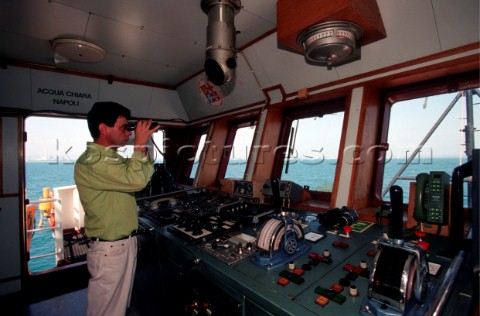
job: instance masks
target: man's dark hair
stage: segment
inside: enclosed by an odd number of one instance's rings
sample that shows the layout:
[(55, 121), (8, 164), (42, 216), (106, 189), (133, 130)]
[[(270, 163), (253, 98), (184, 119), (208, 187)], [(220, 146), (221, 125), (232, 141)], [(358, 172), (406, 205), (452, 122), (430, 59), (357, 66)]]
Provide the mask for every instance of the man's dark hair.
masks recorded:
[(103, 123), (108, 126), (113, 127), (116, 121), (119, 116), (124, 116), (127, 120), (130, 119), (131, 113), (129, 109), (118, 103), (114, 102), (96, 102), (88, 113), (87, 116), (88, 127), (91, 135), (93, 139), (100, 137), (99, 124)]

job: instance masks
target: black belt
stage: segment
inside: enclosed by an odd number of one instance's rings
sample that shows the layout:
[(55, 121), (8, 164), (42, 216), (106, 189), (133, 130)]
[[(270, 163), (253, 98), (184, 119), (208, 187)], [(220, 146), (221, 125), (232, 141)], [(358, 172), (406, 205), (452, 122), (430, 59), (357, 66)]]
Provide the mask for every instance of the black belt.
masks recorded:
[(124, 237), (114, 240), (106, 240), (99, 238), (93, 237), (89, 238), (93, 241), (104, 242), (113, 242), (127, 239), (131, 237), (133, 237), (137, 235), (137, 231), (135, 230), (133, 230), (130, 234)]

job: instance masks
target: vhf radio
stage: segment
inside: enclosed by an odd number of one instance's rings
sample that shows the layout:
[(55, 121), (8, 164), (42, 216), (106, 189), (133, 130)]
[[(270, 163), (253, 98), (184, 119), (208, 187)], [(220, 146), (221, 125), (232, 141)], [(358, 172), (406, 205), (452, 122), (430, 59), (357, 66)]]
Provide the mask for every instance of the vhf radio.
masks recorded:
[(431, 171), (429, 174), (425, 173), (421, 173), (416, 176), (415, 208), (413, 216), (416, 220), (422, 222), (426, 222), (434, 224), (443, 225), (448, 223), (448, 204), (450, 176), (446, 173), (442, 171)]

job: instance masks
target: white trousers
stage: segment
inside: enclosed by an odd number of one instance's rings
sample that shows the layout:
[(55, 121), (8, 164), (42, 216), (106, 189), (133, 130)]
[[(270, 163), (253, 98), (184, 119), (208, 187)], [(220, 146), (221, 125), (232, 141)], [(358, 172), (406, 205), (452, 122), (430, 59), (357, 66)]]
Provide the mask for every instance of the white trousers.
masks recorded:
[(87, 265), (90, 276), (88, 287), (88, 297), (87, 316), (121, 316), (125, 315), (127, 307), (129, 307), (130, 303), (137, 260), (137, 252), (138, 248), (136, 235), (127, 239), (111, 242), (94, 241), (90, 243), (90, 247), (87, 253)]

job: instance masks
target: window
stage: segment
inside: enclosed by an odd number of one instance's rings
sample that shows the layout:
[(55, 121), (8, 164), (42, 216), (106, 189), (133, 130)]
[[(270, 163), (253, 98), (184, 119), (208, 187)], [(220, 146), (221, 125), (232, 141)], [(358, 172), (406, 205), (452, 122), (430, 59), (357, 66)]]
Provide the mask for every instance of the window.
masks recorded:
[[(344, 100), (338, 100), (324, 104), (314, 105), (303, 108), (297, 109), (287, 114), (286, 121), (287, 123), (284, 128), (282, 144), (286, 144), (277, 151), (277, 158), (281, 155), (281, 179), (291, 181), (303, 186), (307, 186), (312, 191), (331, 193), (333, 186), (339, 153), (340, 142), (342, 135), (342, 129), (344, 117)], [(280, 173), (277, 161), (276, 173)]]
[[(55, 188), (74, 185), (73, 173), (75, 161), (85, 149), (87, 141), (92, 141), (89, 133), (86, 120), (70, 118), (52, 118), (32, 116), (25, 120), (25, 129), (27, 133), (27, 141), (25, 145), (25, 164), (26, 194), (28, 199), (32, 202), (40, 200), (43, 196), (43, 188), (48, 188), (52, 194)], [(64, 246), (53, 228), (61, 221), (54, 223), (52, 217), (47, 218), (44, 213), (38, 208), (33, 207), (31, 215), (33, 219), (25, 226), (37, 230), (28, 234), (27, 249), (30, 253), (29, 272), (38, 272), (55, 267), (60, 257), (56, 252)], [(152, 153), (158, 163), (163, 162), (163, 156), (157, 152), (163, 149), (163, 131), (159, 131), (152, 136), (157, 148)], [(120, 154), (127, 157), (133, 152), (133, 143), (119, 149)], [(62, 227), (56, 228), (62, 237), (63, 230), (74, 227)], [(63, 206), (62, 213), (72, 212), (74, 211)], [(64, 251), (63, 256), (69, 255)]]
[(246, 167), (255, 130), (255, 126), (245, 126), (237, 129), (235, 135), (225, 175), (225, 178), (232, 178), (243, 179)]
[(238, 121), (234, 121), (230, 122), (227, 138), (225, 142), (220, 163), (219, 170), (217, 174), (217, 180), (219, 181), (224, 178), (244, 179), (244, 176), (256, 126), (256, 121), (250, 118)]
[(328, 192), (332, 192), (341, 134), (343, 118), (343, 112), (328, 114), (321, 117), (312, 117), (294, 120), (292, 123), (291, 130), (287, 147), (287, 154), (284, 161), (281, 178), (283, 180), (289, 180), (304, 186), (308, 186), (310, 190)]
[[(477, 92), (470, 90), (470, 92), (464, 91), (425, 96), (397, 102), (391, 105), (387, 140), (389, 148), (385, 155), (382, 184), (382, 197), (386, 200), (390, 199), (389, 190), (392, 185), (402, 186), (404, 203), (408, 203), (410, 182), (414, 182), (418, 173), (429, 173), (433, 171), (442, 171), (451, 176), (453, 169), (469, 160), (467, 151), (472, 149), (475, 144), (473, 138), (473, 131), (475, 127), (471, 124), (480, 120), (479, 102), (480, 98)], [(465, 131), (471, 129), (471, 134)], [(471, 140), (468, 145), (465, 140)], [(469, 110), (467, 104), (471, 104)]]

